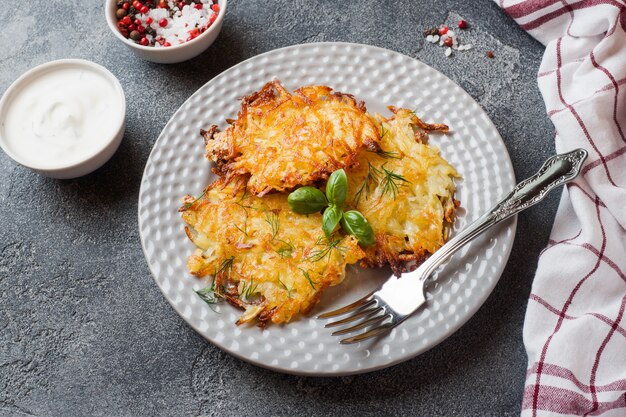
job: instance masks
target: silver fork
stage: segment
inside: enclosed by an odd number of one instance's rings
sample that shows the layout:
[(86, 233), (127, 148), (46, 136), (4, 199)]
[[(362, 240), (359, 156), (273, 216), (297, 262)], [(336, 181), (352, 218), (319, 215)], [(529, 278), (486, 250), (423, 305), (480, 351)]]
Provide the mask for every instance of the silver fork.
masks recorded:
[(322, 314), (319, 318), (325, 319), (351, 313), (345, 318), (329, 323), (324, 327), (336, 327), (350, 323), (351, 327), (345, 327), (332, 333), (334, 335), (343, 335), (364, 329), (360, 334), (340, 340), (341, 344), (353, 344), (386, 333), (401, 323), (427, 302), (424, 290), (426, 280), (439, 266), (461, 247), (491, 227), (541, 201), (548, 192), (557, 187), (576, 178), (588, 153), (582, 148), (549, 158), (535, 175), (521, 182), (505, 197), (490, 210), (463, 230), (439, 249), (415, 270), (404, 274), (399, 279), (392, 276), (376, 291), (372, 292), (359, 300), (336, 310)]

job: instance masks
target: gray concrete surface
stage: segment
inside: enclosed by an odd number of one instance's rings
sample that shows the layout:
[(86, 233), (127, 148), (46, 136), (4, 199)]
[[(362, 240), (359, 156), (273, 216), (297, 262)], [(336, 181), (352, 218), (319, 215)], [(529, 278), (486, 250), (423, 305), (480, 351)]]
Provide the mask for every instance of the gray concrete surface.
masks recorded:
[[(223, 30), (213, 47), (197, 59), (168, 67), (138, 60), (112, 36), (104, 21), (102, 0), (35, 0), (0, 8), (0, 93), (25, 70), (52, 59), (75, 57), (89, 59), (108, 67), (121, 81), (128, 100), (127, 129), (123, 143), (113, 159), (97, 172), (76, 180), (58, 181), (37, 175), (0, 154), (0, 415), (130, 416), (147, 415), (286, 415), (510, 416), (519, 414), (526, 364), (521, 325), (539, 252), (546, 243), (558, 200), (557, 194), (520, 216), (515, 246), (501, 281), (484, 306), (461, 330), (431, 351), (400, 365), (371, 374), (333, 379), (294, 377), (260, 369), (225, 354), (194, 333), (166, 302), (151, 278), (142, 253), (137, 228), (137, 196), (144, 164), (155, 140), (170, 116), (191, 93), (220, 72), (249, 57), (279, 47), (313, 41), (349, 41), (377, 45), (415, 57), (443, 72), (470, 92), (486, 110), (505, 139), (518, 179), (532, 174), (553, 151), (553, 131), (534, 79), (544, 49), (488, 0), (307, 1), (299, 0), (260, 1), (231, 0)], [(441, 48), (426, 43), (420, 35), (423, 29), (460, 16), (470, 23), (475, 50), (446, 59)], [(484, 58), (487, 49), (495, 52), (495, 60)]]

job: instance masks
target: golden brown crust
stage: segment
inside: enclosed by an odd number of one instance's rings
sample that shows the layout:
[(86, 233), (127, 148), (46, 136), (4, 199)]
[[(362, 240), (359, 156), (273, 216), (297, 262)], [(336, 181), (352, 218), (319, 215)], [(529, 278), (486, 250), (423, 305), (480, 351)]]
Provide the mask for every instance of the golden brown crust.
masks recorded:
[(415, 262), (422, 263), (430, 254), (424, 251), (420, 253), (409, 252), (407, 251), (399, 253), (391, 249), (387, 241), (388, 235), (384, 233), (378, 233), (376, 236), (376, 244), (369, 248), (366, 248), (366, 257), (362, 259), (359, 264), (365, 268), (381, 268), (389, 265), (395, 275), (399, 276), (408, 270), (408, 262)]
[(376, 152), (360, 152), (357, 165), (348, 171), (349, 187), (348, 203), (363, 214), (371, 224), (376, 236), (376, 244), (365, 249), (366, 257), (359, 263), (364, 267), (381, 267), (389, 264), (396, 276), (407, 270), (407, 262), (422, 262), (445, 242), (449, 225), (453, 222), (456, 206), (453, 196), (455, 189), (453, 180), (458, 174), (439, 154), (437, 149), (426, 144), (427, 130), (447, 131), (447, 126), (440, 124), (425, 124), (411, 110), (390, 107), (394, 115), (388, 119), (377, 115), (381, 133), (381, 141)]
[(247, 188), (253, 195), (262, 196), (270, 192), (290, 190), (299, 185), (308, 185), (327, 178), (335, 170), (353, 166), (361, 147), (374, 148), (379, 139), (379, 132), (373, 121), (367, 113), (363, 102), (357, 102), (352, 95), (335, 92), (328, 86), (308, 86), (297, 89), (292, 95), (277, 81), (268, 82), (261, 90), (243, 98), (238, 118), (221, 133), (213, 126), (203, 133), (206, 144), (206, 156), (217, 164), (213, 171), (228, 183), (235, 178), (248, 176)]
[(409, 112), (413, 114), (412, 121), (415, 126), (426, 131), (432, 132), (436, 132), (445, 133), (449, 132), (449, 127), (444, 124), (429, 124), (424, 122), (413, 112), (409, 110), (400, 108), (393, 106), (388, 106), (388, 109), (395, 115), (402, 112)]
[[(459, 174), (427, 142), (429, 131), (448, 132), (447, 125), (425, 123), (409, 110), (389, 106), (394, 115), (390, 118), (367, 115), (363, 102), (324, 86), (306, 86), (289, 93), (278, 81), (272, 81), (256, 92), (242, 99), (242, 107), (236, 120), (229, 120), (230, 126), (222, 133), (215, 124), (202, 131), (208, 157), (217, 163), (212, 169), (220, 178), (209, 186), (200, 197), (185, 196), (180, 210), (186, 223), (185, 234), (199, 247), (188, 260), (188, 270), (198, 278), (214, 276), (215, 294), (244, 311), (237, 324), (256, 322), (261, 328), (270, 323), (286, 323), (299, 314), (308, 314), (328, 287), (339, 283), (344, 279), (346, 266), (358, 262), (364, 267), (375, 268), (389, 265), (397, 276), (425, 259), (445, 242), (459, 203), (453, 197), (455, 189), (453, 179)], [(374, 229), (376, 244), (362, 249), (354, 237), (336, 235), (330, 240), (323, 238), (320, 213), (297, 215), (288, 208), (286, 191), (302, 184), (321, 186), (328, 175), (341, 167), (348, 171), (349, 191), (345, 209), (356, 209), (363, 213)], [(390, 186), (389, 178), (397, 182)]]
[(325, 289), (343, 281), (346, 265), (357, 262), (366, 255), (352, 236), (333, 236), (332, 243), (326, 239), (322, 231), (320, 214), (302, 215), (290, 212), (285, 194), (276, 193), (260, 198), (240, 190), (236, 191), (237, 180), (225, 185), (222, 178), (209, 186), (201, 198), (186, 197), (182, 210), (182, 216), (187, 225), (186, 234), (198, 248), (188, 259), (188, 271), (199, 278), (214, 276), (213, 283), (216, 295), (223, 298), (232, 305), (245, 310), (237, 324), (255, 321), (260, 324), (289, 322), (295, 315), (308, 313), (318, 301)]

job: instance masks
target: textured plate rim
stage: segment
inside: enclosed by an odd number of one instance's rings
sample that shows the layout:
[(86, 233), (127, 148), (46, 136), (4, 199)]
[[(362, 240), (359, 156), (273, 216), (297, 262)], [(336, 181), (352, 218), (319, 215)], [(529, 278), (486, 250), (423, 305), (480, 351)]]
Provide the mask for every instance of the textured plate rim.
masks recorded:
[(415, 61), (440, 75), (445, 81), (454, 85), (483, 112), (489, 128), (495, 132), (505, 151), (504, 157), (501, 162), (511, 175), (514, 182), (517, 182), (508, 150), (498, 130), (483, 108), (469, 93), (443, 73), (415, 58), (393, 50), (371, 45), (347, 42), (314, 42), (293, 45), (274, 49), (253, 56), (221, 72), (194, 91), (178, 108), (172, 115), (161, 131), (150, 152), (143, 170), (139, 193), (137, 210), (139, 235), (143, 254), (153, 279), (165, 299), (185, 323), (208, 342), (225, 352), (243, 361), (272, 371), (299, 376), (320, 377), (336, 377), (368, 373), (384, 369), (407, 361), (416, 357), (437, 346), (457, 331), (475, 315), (478, 310), (482, 307), (497, 285), (508, 262), (516, 235), (517, 223), (517, 214), (504, 222), (498, 227), (506, 227), (511, 229), (510, 241), (506, 251), (503, 255), (503, 262), (497, 267), (493, 284), (486, 288), (482, 297), (477, 298), (478, 302), (464, 314), (460, 320), (450, 327), (447, 332), (438, 337), (434, 338), (431, 345), (406, 354), (394, 360), (384, 361), (372, 366), (353, 370), (325, 371), (307, 371), (268, 364), (263, 361), (251, 358), (231, 349), (223, 343), (207, 338), (199, 328), (185, 318), (181, 310), (164, 293), (149, 259), (142, 230), (141, 205), (141, 197), (144, 191), (144, 181), (146, 177), (149, 163), (158, 144), (162, 141), (166, 131), (175, 118), (182, 112), (184, 107), (195, 95), (208, 84), (243, 66), (253, 59), (258, 59), (269, 54), (296, 49), (312, 45), (325, 46), (365, 47), (383, 52), (396, 54)]

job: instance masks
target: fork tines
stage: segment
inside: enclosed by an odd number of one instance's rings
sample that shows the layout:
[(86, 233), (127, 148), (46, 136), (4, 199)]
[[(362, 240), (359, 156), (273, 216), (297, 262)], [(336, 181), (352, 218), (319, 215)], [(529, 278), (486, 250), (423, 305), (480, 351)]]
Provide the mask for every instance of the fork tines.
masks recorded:
[(326, 328), (339, 326), (359, 320), (361, 320), (353, 326), (334, 331), (331, 335), (341, 335), (349, 333), (376, 325), (378, 326), (370, 329), (361, 334), (344, 339), (339, 342), (342, 344), (347, 344), (356, 343), (378, 335), (389, 330), (393, 327), (391, 322), (383, 323), (388, 319), (393, 320), (393, 316), (388, 312), (383, 304), (372, 292), (361, 299), (353, 303), (336, 310), (322, 314), (318, 318), (329, 318), (346, 314), (351, 313), (348, 317), (325, 324)]
[(372, 292), (360, 299), (355, 302), (333, 311), (328, 312), (321, 314), (318, 318), (324, 319), (344, 314), (351, 311), (356, 308), (362, 307), (366, 302), (374, 301), (373, 296), (374, 292)]

